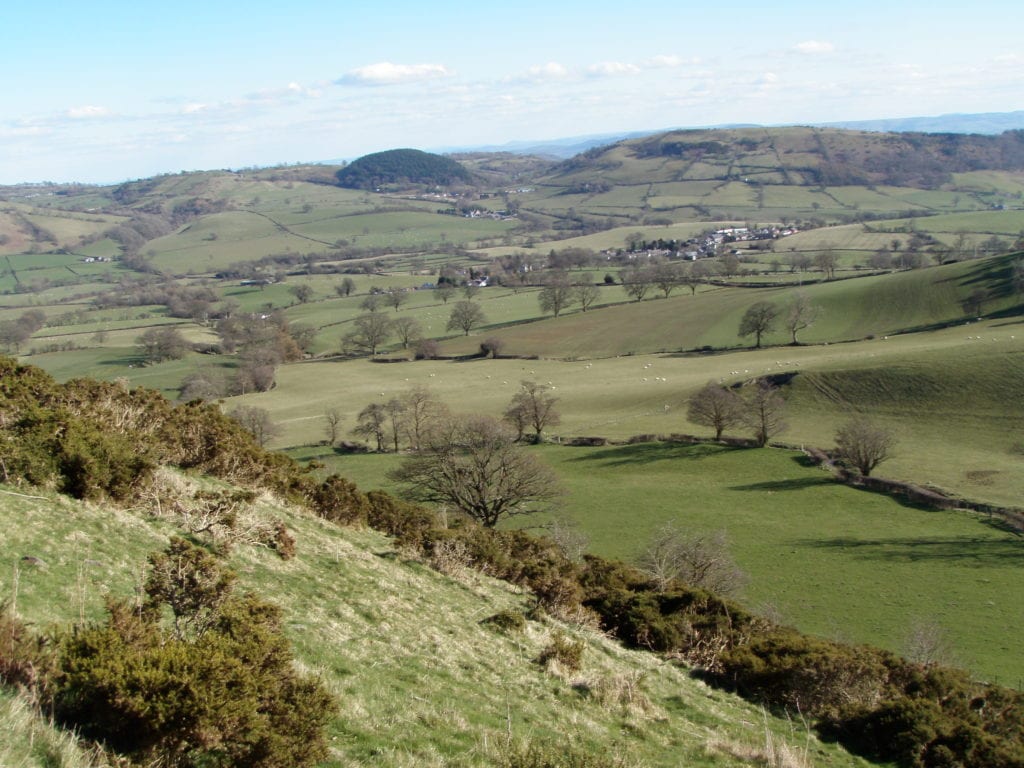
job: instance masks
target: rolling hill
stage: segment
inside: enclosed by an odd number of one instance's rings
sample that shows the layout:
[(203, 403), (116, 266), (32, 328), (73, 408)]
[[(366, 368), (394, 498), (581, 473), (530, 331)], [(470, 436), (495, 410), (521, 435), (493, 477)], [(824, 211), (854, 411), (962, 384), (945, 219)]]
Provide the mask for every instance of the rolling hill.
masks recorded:
[(448, 157), (411, 149), (395, 149), (364, 156), (347, 165), (336, 173), (338, 184), (347, 188), (379, 191), (383, 187), (422, 185), (428, 187), (449, 187), (456, 184), (469, 185), (472, 181), (472, 176), (462, 165)]

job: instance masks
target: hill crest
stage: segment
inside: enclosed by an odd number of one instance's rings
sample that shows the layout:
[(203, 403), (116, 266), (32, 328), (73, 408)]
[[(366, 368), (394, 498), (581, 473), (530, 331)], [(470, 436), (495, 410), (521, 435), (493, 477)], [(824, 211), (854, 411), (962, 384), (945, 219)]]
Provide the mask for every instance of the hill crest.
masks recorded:
[(783, 128), (750, 128), (671, 131), (591, 149), (555, 167), (554, 180), (613, 170), (628, 161), (678, 161), (682, 166), (673, 172), (673, 181), (715, 180), (735, 180), (756, 184), (788, 184), (800, 186), (885, 185), (935, 188), (950, 181), (954, 173), (984, 170), (1024, 170), (1024, 131), (1012, 130), (995, 136), (975, 134), (883, 133), (833, 128), (791, 127)]
[(472, 182), (472, 176), (461, 164), (450, 158), (414, 149), (402, 148), (375, 153), (361, 157), (337, 172), (336, 178), (339, 185), (347, 188), (375, 190), (385, 186), (421, 185), (447, 187), (456, 184), (468, 184)]

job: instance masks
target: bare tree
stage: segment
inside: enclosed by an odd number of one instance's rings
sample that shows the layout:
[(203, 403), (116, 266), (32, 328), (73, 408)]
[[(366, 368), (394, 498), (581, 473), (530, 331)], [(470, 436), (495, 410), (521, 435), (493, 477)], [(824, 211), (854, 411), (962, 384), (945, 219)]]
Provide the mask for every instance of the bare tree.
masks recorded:
[(343, 418), (339, 409), (333, 407), (328, 409), (324, 412), (325, 426), (325, 432), (329, 445), (333, 446), (337, 443), (339, 436), (340, 424)]
[(448, 300), (454, 296), (456, 292), (456, 287), (449, 283), (440, 283), (434, 290), (433, 295), (447, 305)]
[(487, 318), (480, 306), (471, 301), (464, 300), (458, 302), (454, 305), (446, 327), (449, 330), (462, 330), (467, 337), (471, 330), (487, 322)]
[(353, 433), (365, 439), (372, 438), (376, 441), (376, 450), (384, 453), (385, 431), (387, 420), (387, 413), (383, 404), (377, 403), (372, 403), (361, 410), (357, 417), (357, 425), (353, 431)]
[(663, 294), (667, 299), (672, 291), (681, 284), (681, 272), (679, 267), (676, 263), (670, 262), (664, 262), (657, 265), (652, 269), (651, 274), (652, 281)]
[(628, 296), (638, 301), (642, 301), (652, 286), (652, 278), (649, 270), (638, 268), (634, 268), (623, 274), (622, 279), (622, 284), (624, 289)]
[(893, 260), (892, 255), (884, 248), (875, 251), (868, 259), (868, 266), (873, 269), (878, 270), (891, 270), (893, 266)]
[[(521, 422), (534, 430), (534, 443), (540, 444), (543, 439), (543, 430), (549, 426), (554, 426), (560, 423), (560, 416), (554, 407), (558, 399), (550, 394), (550, 387), (534, 381), (523, 380), (521, 384), (521, 389), (513, 398), (504, 417), (518, 426)], [(524, 430), (519, 429), (520, 436)]]
[(289, 290), (300, 304), (308, 303), (312, 297), (314, 292), (312, 287), (307, 284), (298, 284), (289, 287)]
[(749, 307), (743, 316), (739, 328), (738, 335), (744, 338), (751, 335), (755, 335), (757, 348), (761, 347), (762, 336), (774, 330), (778, 314), (777, 308), (769, 302), (762, 301), (756, 303)]
[(863, 417), (857, 417), (840, 427), (836, 434), (836, 455), (856, 468), (861, 475), (868, 476), (883, 461), (891, 457), (895, 439), (892, 432), (871, 422)]
[(420, 451), (423, 444), (431, 430), (448, 415), (448, 409), (428, 388), (416, 385), (401, 397), (404, 408), (403, 424), (405, 432), (411, 448), (415, 451)]
[(579, 304), (582, 311), (585, 312), (596, 302), (600, 295), (598, 287), (593, 283), (592, 276), (588, 273), (581, 276), (574, 286), (573, 295), (574, 301)]
[(485, 356), (489, 356), (493, 359), (497, 359), (500, 355), (505, 345), (504, 339), (498, 337), (489, 337), (480, 342), (480, 353)]
[(345, 277), (340, 283), (335, 285), (335, 292), (340, 297), (348, 297), (355, 291), (356, 287), (354, 280), (349, 277)]
[(688, 420), (694, 423), (715, 428), (715, 440), (720, 440), (724, 430), (743, 421), (744, 409), (743, 400), (733, 391), (713, 382), (710, 382), (689, 398), (687, 416)]
[(820, 307), (812, 303), (806, 293), (802, 291), (797, 291), (787, 309), (785, 320), (785, 327), (790, 332), (793, 346), (798, 344), (797, 333), (813, 325), (820, 313)]
[(516, 444), (513, 434), (499, 422), (489, 417), (472, 416), (452, 419), (433, 433), (420, 454), (408, 459), (388, 476), (403, 485), (405, 497), (419, 501), (440, 504), (455, 508), (486, 527), (492, 527), (506, 518), (548, 510), (562, 492), (552, 470)]
[(695, 295), (697, 287), (707, 279), (707, 270), (706, 265), (702, 262), (695, 262), (680, 268), (680, 284), (691, 290), (691, 295)]
[(838, 261), (837, 257), (832, 249), (827, 249), (818, 253), (814, 258), (814, 265), (823, 272), (827, 280), (834, 279)]
[(552, 276), (538, 294), (538, 299), (541, 311), (545, 313), (551, 313), (557, 318), (561, 311), (571, 305), (576, 297), (576, 293), (566, 273), (559, 273)]
[(969, 317), (980, 317), (983, 313), (984, 305), (989, 297), (988, 292), (982, 288), (977, 288), (972, 291), (961, 303), (965, 315)]
[(375, 313), (358, 316), (354, 322), (354, 330), (344, 337), (345, 347), (353, 347), (361, 351), (367, 351), (374, 357), (378, 349), (393, 333), (393, 322), (382, 315)]
[(785, 402), (776, 386), (766, 379), (760, 379), (754, 386), (750, 388), (746, 398), (746, 407), (744, 415), (744, 420), (748, 427), (754, 431), (755, 439), (759, 446), (765, 446), (773, 436), (785, 430), (786, 426), (782, 418), (784, 413)]
[(746, 578), (729, 553), (728, 539), (724, 531), (712, 533), (687, 533), (671, 522), (657, 530), (650, 542), (637, 559), (637, 565), (655, 581), (659, 589), (664, 591), (675, 581), (725, 596), (735, 595), (745, 584)]
[(408, 349), (408, 347), (422, 336), (422, 327), (418, 320), (412, 317), (404, 316), (395, 319), (392, 323), (393, 329), (404, 349)]
[(399, 311), (400, 307), (408, 301), (409, 295), (403, 288), (389, 287), (384, 295), (384, 299), (386, 303), (394, 308), (396, 312)]
[(382, 295), (378, 293), (370, 293), (360, 302), (359, 307), (366, 312), (371, 313), (375, 313), (380, 307), (382, 300)]
[(955, 661), (953, 647), (947, 632), (940, 624), (932, 619), (916, 620), (911, 626), (904, 643), (904, 656), (911, 661), (930, 667), (941, 665), (953, 665)]
[(242, 427), (251, 433), (261, 447), (265, 447), (266, 443), (280, 433), (280, 428), (272, 421), (269, 412), (265, 409), (254, 406), (239, 406), (228, 414), (240, 423)]
[(403, 417), (405, 410), (405, 406), (402, 400), (395, 398), (391, 398), (384, 406), (391, 438), (395, 453), (398, 453), (400, 449), (400, 439), (403, 432)]
[(189, 349), (189, 343), (177, 328), (171, 327), (164, 327), (160, 328), (151, 328), (144, 332), (138, 339), (140, 352), (146, 363), (158, 363), (167, 360), (177, 360), (185, 357)]
[(1024, 294), (1024, 257), (1018, 257), (1013, 263), (1011, 270), (1011, 288), (1017, 296)]

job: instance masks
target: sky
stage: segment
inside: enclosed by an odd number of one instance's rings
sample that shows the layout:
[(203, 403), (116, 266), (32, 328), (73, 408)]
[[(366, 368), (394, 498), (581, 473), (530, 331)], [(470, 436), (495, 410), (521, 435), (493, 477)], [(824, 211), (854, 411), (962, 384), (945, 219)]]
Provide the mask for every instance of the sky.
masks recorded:
[(0, 108), (0, 184), (40, 181), (110, 183), (164, 173), (346, 159), (400, 146), (422, 149), (489, 145), (609, 133), (741, 123), (800, 124), (1024, 109), (1024, 8), (1018, 0), (904, 2), (900, 0), (735, 2), (530, 0), (507, 3), (385, 0), (353, 2), (181, 0), (170, 3), (56, 0), (49, 3), (8, 3), (0, 27), (0, 71), (6, 73)]

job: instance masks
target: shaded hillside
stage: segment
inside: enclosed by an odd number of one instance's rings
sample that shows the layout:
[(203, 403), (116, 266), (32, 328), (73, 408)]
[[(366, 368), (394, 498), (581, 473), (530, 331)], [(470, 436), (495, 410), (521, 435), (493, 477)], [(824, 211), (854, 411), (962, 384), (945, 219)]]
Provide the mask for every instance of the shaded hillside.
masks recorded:
[(456, 161), (450, 158), (413, 149), (395, 149), (363, 156), (336, 173), (338, 185), (346, 188), (374, 190), (384, 186), (401, 185), (424, 185), (434, 187), (445, 187), (457, 184), (468, 184), (472, 182), (471, 174)]
[(734, 179), (756, 184), (819, 185), (884, 185), (934, 188), (950, 181), (952, 173), (986, 170), (1024, 170), (1024, 131), (1008, 131), (999, 135), (901, 133), (895, 134), (797, 127), (793, 128), (754, 128), (675, 131), (591, 150), (560, 165), (555, 178), (590, 172), (612, 171), (621, 166), (621, 158), (645, 161), (660, 159), (671, 163), (671, 181), (723, 180)]

